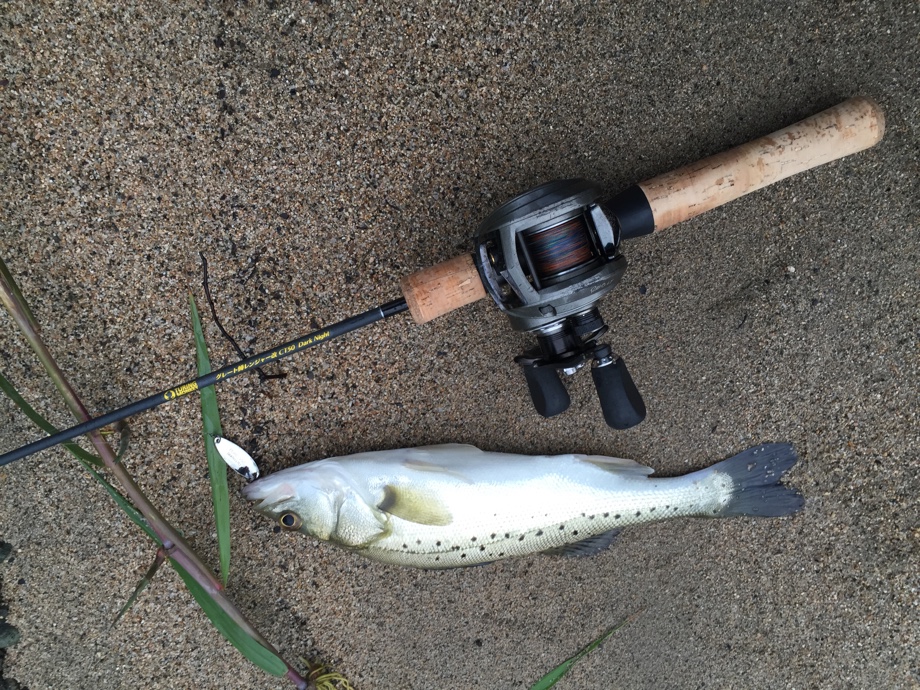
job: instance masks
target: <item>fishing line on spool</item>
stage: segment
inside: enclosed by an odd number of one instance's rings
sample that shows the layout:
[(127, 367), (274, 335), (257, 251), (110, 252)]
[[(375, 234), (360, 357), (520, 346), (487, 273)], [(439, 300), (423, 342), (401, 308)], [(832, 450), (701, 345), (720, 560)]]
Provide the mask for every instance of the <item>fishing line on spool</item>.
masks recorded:
[(521, 235), (524, 258), (539, 289), (540, 284), (551, 285), (589, 268), (595, 264), (598, 259), (598, 253), (583, 215), (547, 228), (527, 231)]

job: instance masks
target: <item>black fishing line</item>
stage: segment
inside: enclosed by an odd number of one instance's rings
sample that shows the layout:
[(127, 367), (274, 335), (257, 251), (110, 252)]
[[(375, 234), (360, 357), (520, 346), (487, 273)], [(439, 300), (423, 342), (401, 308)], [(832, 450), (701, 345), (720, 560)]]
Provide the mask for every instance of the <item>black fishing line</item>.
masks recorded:
[[(218, 317), (209, 286), (208, 265), (207, 259), (202, 252), (198, 252), (202, 262), (203, 280), (203, 287), (205, 294), (212, 316), (216, 325), (222, 334), (232, 345), (241, 359), (245, 359), (248, 355), (242, 349), (231, 335), (226, 330)], [(256, 372), (262, 382), (273, 379), (284, 379), (288, 375), (285, 373), (269, 374), (265, 373), (262, 367), (257, 367)]]

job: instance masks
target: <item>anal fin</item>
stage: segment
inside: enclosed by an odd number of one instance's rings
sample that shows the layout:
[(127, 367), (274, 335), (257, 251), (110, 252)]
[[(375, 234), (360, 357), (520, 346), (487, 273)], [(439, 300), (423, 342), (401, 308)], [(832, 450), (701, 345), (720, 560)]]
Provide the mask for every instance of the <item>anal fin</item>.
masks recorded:
[(621, 531), (621, 528), (614, 529), (578, 542), (546, 550), (541, 553), (549, 555), (559, 555), (573, 557), (581, 557), (592, 556), (605, 550), (611, 546)]

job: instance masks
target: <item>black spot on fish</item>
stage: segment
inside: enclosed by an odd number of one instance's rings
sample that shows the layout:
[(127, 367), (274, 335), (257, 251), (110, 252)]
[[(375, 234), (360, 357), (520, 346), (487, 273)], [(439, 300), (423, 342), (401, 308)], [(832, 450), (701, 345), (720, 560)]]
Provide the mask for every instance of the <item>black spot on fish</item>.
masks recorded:
[(666, 505), (665, 508), (665, 509), (669, 509), (670, 507), (670, 505)]
[(636, 511), (635, 515), (638, 517), (639, 516), (641, 516), (641, 511)]
[(480, 551), (485, 551), (486, 549), (486, 547), (484, 546), (480, 546)]
[(437, 541), (436, 544), (436, 546), (441, 546), (442, 542), (441, 541)]
[(578, 535), (579, 533), (579, 531), (577, 530), (573, 530), (572, 534), (574, 535)]
[(521, 535), (518, 540), (520, 541), (524, 541), (525, 537), (525, 535)]
[(656, 509), (656, 507), (651, 507), (650, 510), (650, 512), (654, 512)]
[(473, 536), (471, 539), (472, 542), (476, 542), (477, 541), (477, 537)]
[(461, 559), (465, 559), (466, 558), (466, 554), (464, 553), (461, 554)]
[(408, 545), (404, 543), (402, 546), (403, 549), (408, 549)]
[(507, 531), (504, 535), (505, 539), (510, 538), (510, 533), (507, 533)]
[(438, 557), (437, 555), (435, 558), (435, 561), (439, 561), (440, 559), (439, 555)]
[(582, 512), (581, 515), (581, 517), (586, 517), (586, 513)]
[(421, 545), (421, 543), (422, 543), (420, 539), (417, 539), (417, 545)]
[(454, 546), (450, 548), (452, 549), (450, 550), (455, 551), (459, 551), (460, 549), (460, 547), (458, 546)]
[(594, 520), (595, 519), (595, 515), (590, 515), (589, 518), (590, 520)]
[(542, 529), (536, 532), (536, 536), (542, 536), (544, 533)]
[(492, 533), (490, 536), (490, 538), (494, 539), (496, 537), (496, 533)]
[(619, 514), (617, 514), (613, 517), (616, 519), (620, 519), (621, 517), (621, 515)]
[(504, 552), (500, 552), (499, 555), (499, 557), (504, 557)]
[(603, 515), (604, 518), (608, 518), (610, 514), (609, 512), (605, 512)]
[(565, 529), (565, 525), (564, 524), (559, 526), (559, 530), (561, 531)]

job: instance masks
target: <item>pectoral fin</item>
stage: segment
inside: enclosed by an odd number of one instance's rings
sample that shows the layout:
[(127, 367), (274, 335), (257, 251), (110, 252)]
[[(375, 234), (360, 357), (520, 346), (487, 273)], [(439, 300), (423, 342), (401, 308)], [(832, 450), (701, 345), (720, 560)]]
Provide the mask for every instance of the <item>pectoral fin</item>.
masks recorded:
[(448, 508), (435, 496), (418, 489), (401, 486), (388, 485), (383, 488), (384, 498), (376, 505), (379, 510), (404, 520), (428, 526), (446, 526), (452, 522), (452, 516)]

